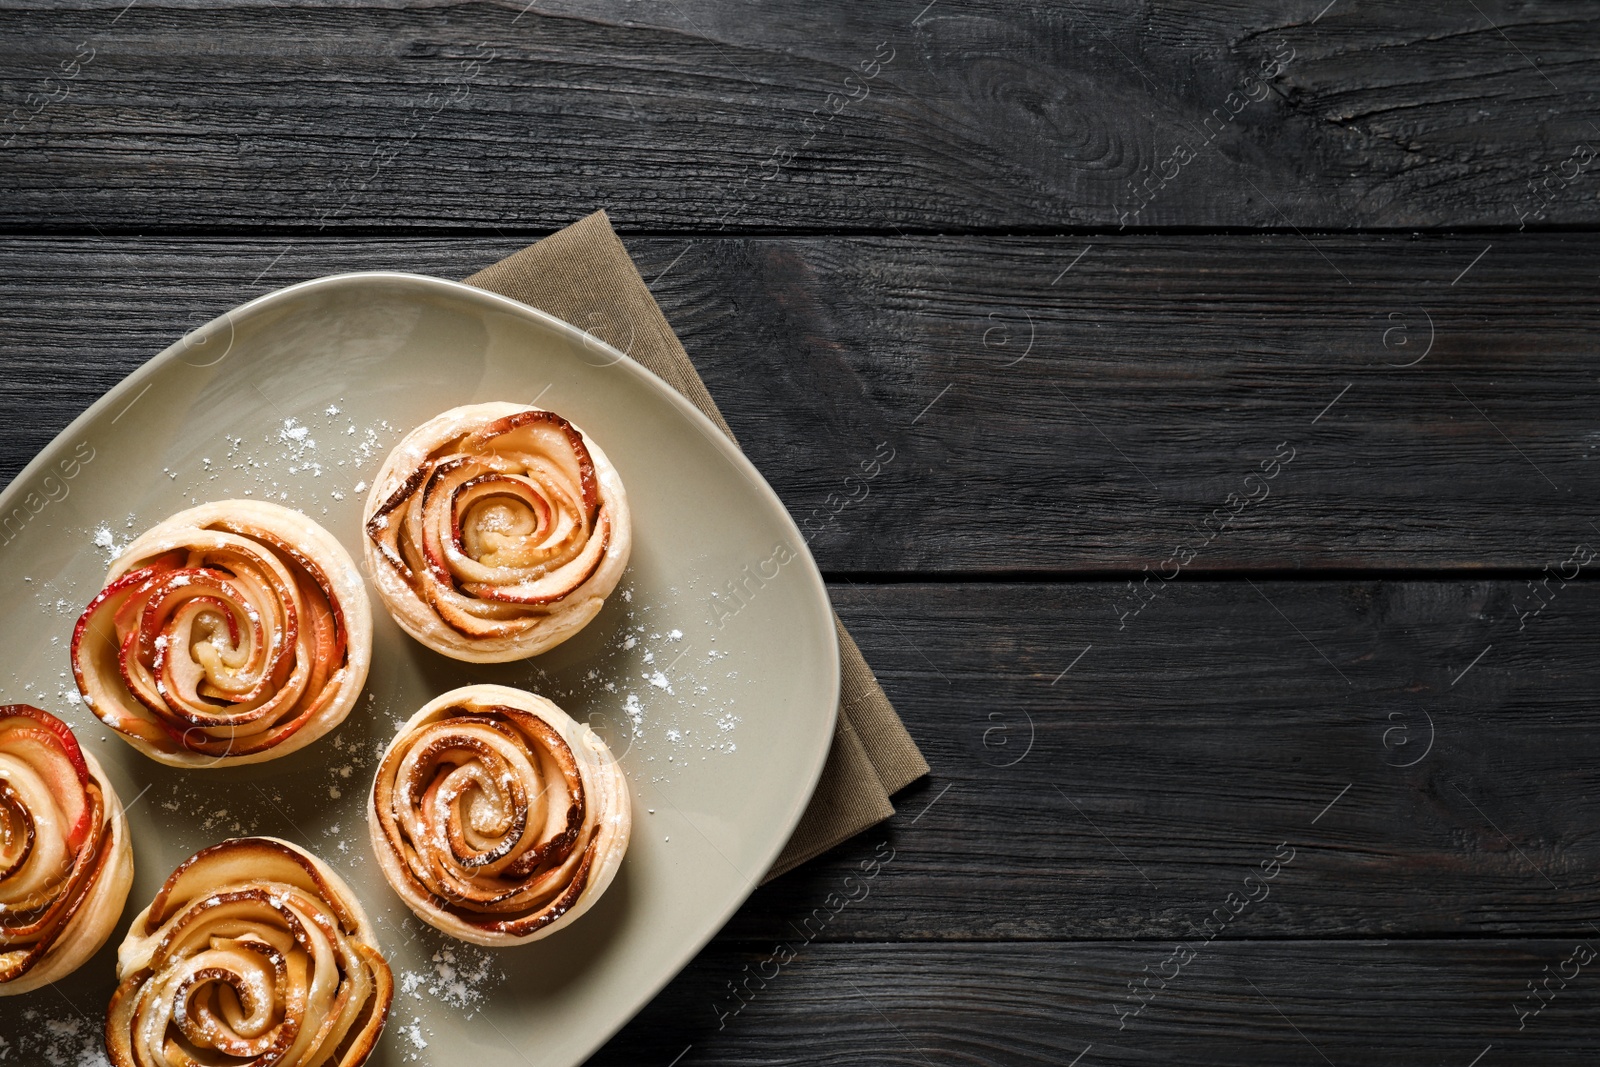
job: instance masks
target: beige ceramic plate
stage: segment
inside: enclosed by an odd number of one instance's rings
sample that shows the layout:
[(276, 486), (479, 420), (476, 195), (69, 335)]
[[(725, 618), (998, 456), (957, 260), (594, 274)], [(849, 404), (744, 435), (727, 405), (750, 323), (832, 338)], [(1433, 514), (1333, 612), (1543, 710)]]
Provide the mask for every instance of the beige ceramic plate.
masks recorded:
[[(66, 719), (105, 766), (130, 810), (137, 874), (125, 917), (107, 948), (57, 989), (0, 1001), (0, 1036), (25, 1063), (91, 1047), (113, 985), (114, 947), (172, 867), (202, 846), (252, 831), (293, 839), (336, 866), (363, 899), (397, 975), (396, 1000), (377, 1064), (571, 1065), (580, 1062), (660, 990), (746, 898), (792, 832), (817, 780), (832, 737), (838, 694), (837, 650), (825, 588), (798, 532), (771, 488), (710, 422), (664, 383), (596, 338), (524, 305), (457, 283), (406, 274), (368, 273), (318, 279), (256, 299), (181, 340), (113, 389), (39, 455), (0, 497), (0, 584), (8, 609), (0, 620), (0, 700), (36, 703)], [(375, 644), (368, 693), (343, 727), (299, 753), (258, 766), (185, 772), (153, 763), (113, 736), (74, 698), (67, 645), (76, 615), (99, 587), (110, 554), (145, 527), (193, 503), (239, 496), (283, 502), (322, 523), (360, 560), (360, 511), (369, 481), (392, 445), (410, 428), (450, 406), (490, 400), (533, 401), (565, 415), (600, 442), (623, 476), (635, 517), (635, 550), (619, 591), (580, 636), (531, 662), (491, 666), (467, 665), (433, 654), (400, 632), (374, 596)], [(377, 757), (399, 723), (438, 692), (478, 680), (521, 686), (550, 697), (606, 736), (633, 782), (634, 836), (620, 875), (601, 901), (575, 925), (531, 946), (495, 951), (461, 945), (419, 924), (387, 887), (369, 850), (362, 809)]]

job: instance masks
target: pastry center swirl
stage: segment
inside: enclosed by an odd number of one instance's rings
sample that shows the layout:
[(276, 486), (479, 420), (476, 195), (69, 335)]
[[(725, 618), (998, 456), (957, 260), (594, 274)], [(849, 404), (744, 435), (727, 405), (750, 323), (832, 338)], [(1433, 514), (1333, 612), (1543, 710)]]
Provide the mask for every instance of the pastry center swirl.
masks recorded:
[(399, 854), (410, 878), (441, 908), (486, 928), (540, 926), (559, 918), (584, 890), (597, 831), (577, 757), (559, 732), (538, 716), (508, 706), (470, 710), (460, 709), (417, 728), (388, 752), (375, 784), (375, 806), (386, 838)]

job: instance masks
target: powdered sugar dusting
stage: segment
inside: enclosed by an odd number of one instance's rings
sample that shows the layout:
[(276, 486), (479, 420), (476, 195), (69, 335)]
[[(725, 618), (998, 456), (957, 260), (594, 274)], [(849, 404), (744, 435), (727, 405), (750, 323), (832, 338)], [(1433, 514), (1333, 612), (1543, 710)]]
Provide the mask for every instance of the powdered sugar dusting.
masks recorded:
[(404, 970), (398, 975), (399, 993), (419, 1001), (432, 999), (464, 1013), (469, 1019), (481, 1009), (487, 993), (504, 980), (505, 976), (496, 965), (493, 956), (487, 951), (465, 943), (453, 943), (434, 952), (431, 957), (431, 970)]
[(105, 522), (93, 531), (92, 544), (101, 551), (108, 563), (115, 559), (131, 542), (131, 538), (119, 538)]
[(328, 515), (334, 506), (359, 507), (370, 478), (403, 431), (383, 418), (362, 426), (346, 413), (340, 401), (295, 414), (275, 408), (277, 418), (272, 427), (260, 435), (226, 434), (193, 467), (168, 469), (169, 476), (187, 485), (190, 505), (233, 497), (267, 500), (291, 506), (315, 518)]
[(581, 676), (549, 674), (534, 662), (527, 677), (514, 683), (548, 697), (589, 725), (624, 763), (636, 781), (669, 782), (668, 772), (692, 759), (737, 753), (734, 731), (741, 722), (734, 687), (719, 681), (714, 695), (710, 673), (724, 676), (727, 682), (740, 682), (737, 670), (727, 670), (727, 653), (711, 647), (716, 634), (700, 627), (691, 628), (681, 617), (683, 599), (677, 589), (668, 589), (667, 606), (657, 608), (626, 584), (619, 586), (606, 611), (620, 611), (622, 623), (617, 625)]
[[(413, 1052), (426, 1049), (429, 1044), (424, 1035), (420, 1016), (413, 1016), (413, 1020), (410, 1025), (400, 1027), (398, 1032), (405, 1039)], [(408, 1054), (405, 1059), (409, 1062), (414, 1062), (417, 1058), (414, 1054)]]

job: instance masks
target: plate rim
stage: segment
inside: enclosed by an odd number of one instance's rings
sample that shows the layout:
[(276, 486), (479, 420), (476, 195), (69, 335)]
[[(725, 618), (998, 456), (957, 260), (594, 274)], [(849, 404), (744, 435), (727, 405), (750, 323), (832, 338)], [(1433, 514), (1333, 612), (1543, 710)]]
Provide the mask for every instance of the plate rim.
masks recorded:
[[(723, 928), (762, 883), (762, 879), (792, 837), (813, 798), (836, 736), (841, 686), (839, 651), (831, 599), (809, 546), (778, 494), (730, 436), (664, 379), (606, 341), (543, 310), (510, 297), (458, 281), (413, 272), (384, 270), (344, 272), (315, 277), (270, 291), (227, 310), (189, 332), (133, 369), (45, 443), (0, 493), (0, 516), (9, 513), (47, 467), (45, 456), (59, 444), (67, 445), (149, 377), (191, 351), (193, 337), (213, 334), (221, 322), (233, 329), (235, 316), (254, 314), (318, 291), (400, 282), (488, 309), (510, 313), (565, 336), (571, 342), (609, 354), (694, 426), (749, 481), (790, 532), (811, 596), (829, 624), (822, 643), (829, 680), (824, 684), (829, 695), (825, 741), (812, 756), (807, 788), (797, 795), (783, 821), (782, 831), (766, 849), (760, 871), (720, 913), (708, 933), (685, 943), (665, 981), (635, 998), (619, 1021), (586, 1045), (574, 1064), (582, 1063), (639, 1014), (646, 1004), (664, 990)], [(142, 391), (129, 402), (126, 411), (144, 395)]]

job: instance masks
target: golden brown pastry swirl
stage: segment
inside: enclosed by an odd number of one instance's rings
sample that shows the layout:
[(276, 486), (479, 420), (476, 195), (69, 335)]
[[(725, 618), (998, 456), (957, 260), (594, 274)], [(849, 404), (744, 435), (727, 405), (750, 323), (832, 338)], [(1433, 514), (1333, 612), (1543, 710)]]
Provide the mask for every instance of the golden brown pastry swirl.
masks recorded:
[(454, 658), (477, 662), (499, 662), (535, 655), (569, 638), (595, 616), (625, 569), (631, 544), (630, 516), (620, 477), (596, 445), (562, 417), (551, 412), (506, 402), (453, 408), (416, 429), (395, 448), (376, 477), (365, 509), (367, 566), (383, 600), (400, 625), (425, 645)]
[(391, 971), (375, 944), (366, 916), (346, 884), (323, 863), (297, 847), (275, 838), (238, 838), (202, 850), (177, 868), (133, 925), (118, 954), (118, 985), (108, 1010), (105, 1039), (113, 1067), (356, 1067), (372, 1055), (394, 994)]
[(139, 537), (112, 564), (104, 587), (81, 616), (73, 637), (73, 667), (78, 686), (91, 710), (135, 747), (165, 764), (196, 767), (257, 762), (282, 756), (308, 744), (343, 720), (359, 695), (370, 663), (371, 615), (361, 577), (349, 555), (326, 531), (300, 513), (263, 501), (223, 501), (180, 512)]
[(548, 935), (587, 911), (610, 884), (626, 850), (631, 828), (631, 812), (625, 776), (600, 737), (544, 698), (503, 686), (473, 685), (447, 693), (423, 708), (403, 727), (383, 757), (373, 786), (370, 826), (373, 845), (389, 883), (419, 917), (453, 936), (482, 945), (518, 944)]
[(122, 806), (99, 764), (81, 749), (67, 725), (49, 713), (27, 705), (0, 706), (0, 996), (26, 992), (63, 977), (81, 965), (101, 947), (118, 921), (132, 880), (132, 858)]

